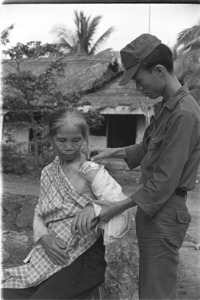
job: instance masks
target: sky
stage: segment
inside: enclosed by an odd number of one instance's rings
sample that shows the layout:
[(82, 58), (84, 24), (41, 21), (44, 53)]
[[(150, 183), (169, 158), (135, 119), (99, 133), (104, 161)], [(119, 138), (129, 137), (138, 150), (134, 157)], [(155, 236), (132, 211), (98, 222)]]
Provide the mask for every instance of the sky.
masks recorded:
[(86, 3), (78, 4), (28, 4), (6, 5), (1, 5), (1, 31), (11, 24), (15, 25), (10, 34), (8, 47), (14, 46), (17, 42), (24, 43), (32, 41), (40, 41), (43, 43), (51, 43), (55, 41), (55, 37), (50, 31), (56, 24), (64, 24), (69, 29), (73, 31), (75, 29), (74, 20), (74, 10), (80, 11), (83, 10), (86, 15), (91, 17), (102, 16), (102, 18), (95, 36), (95, 40), (103, 34), (109, 27), (114, 26), (114, 31), (108, 40), (101, 47), (99, 51), (109, 48), (118, 51), (141, 34), (150, 32), (162, 40), (162, 42), (171, 47), (175, 44), (178, 33), (197, 24), (200, 20), (200, 4), (164, 4), (153, 4), (119, 3), (113, 4), (109, 3), (93, 4)]

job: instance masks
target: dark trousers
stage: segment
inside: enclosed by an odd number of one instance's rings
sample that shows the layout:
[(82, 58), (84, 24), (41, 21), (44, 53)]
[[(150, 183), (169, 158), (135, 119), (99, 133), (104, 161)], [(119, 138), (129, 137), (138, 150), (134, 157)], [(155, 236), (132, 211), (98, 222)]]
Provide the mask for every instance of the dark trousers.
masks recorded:
[(2, 293), (3, 299), (38, 299), (36, 300), (43, 299), (89, 299), (92, 292), (97, 287), (104, 281), (104, 277), (106, 265), (104, 258), (105, 248), (103, 245), (103, 240), (101, 236), (98, 241), (89, 249), (79, 257), (70, 265), (64, 268), (55, 274), (54, 274), (48, 279), (37, 286), (32, 287), (24, 289), (7, 289), (9, 288), (2, 289)]
[(191, 219), (187, 208), (185, 199), (178, 196), (173, 196), (161, 210), (152, 218), (147, 215), (141, 208), (138, 208), (136, 216), (136, 229), (138, 241), (139, 253), (139, 299), (157, 299), (161, 300), (176, 299), (177, 274), (179, 262), (179, 252), (178, 250), (182, 244)]

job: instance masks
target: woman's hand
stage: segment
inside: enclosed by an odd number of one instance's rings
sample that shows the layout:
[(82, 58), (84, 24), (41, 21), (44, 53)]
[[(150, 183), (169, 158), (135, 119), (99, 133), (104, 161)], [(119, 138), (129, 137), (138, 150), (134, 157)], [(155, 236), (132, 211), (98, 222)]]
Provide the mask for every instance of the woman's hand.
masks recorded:
[(57, 265), (61, 265), (65, 264), (68, 257), (66, 253), (66, 249), (63, 246), (58, 239), (54, 238), (49, 235), (43, 235), (38, 242), (39, 243), (42, 245), (46, 253), (52, 262)]
[(72, 234), (75, 234), (78, 230), (78, 234), (83, 235), (87, 233), (92, 229), (94, 224), (92, 224), (93, 219), (95, 218), (95, 214), (93, 205), (92, 204), (88, 204), (90, 205), (85, 206), (83, 210), (80, 213), (76, 214), (72, 222), (71, 229)]

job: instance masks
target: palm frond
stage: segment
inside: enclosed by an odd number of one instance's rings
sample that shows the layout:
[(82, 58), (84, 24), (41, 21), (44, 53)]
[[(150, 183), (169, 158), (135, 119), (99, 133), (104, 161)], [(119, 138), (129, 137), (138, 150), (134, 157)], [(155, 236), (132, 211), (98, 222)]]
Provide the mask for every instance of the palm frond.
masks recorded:
[(102, 16), (98, 16), (94, 18), (93, 18), (90, 24), (89, 23), (88, 32), (88, 38), (91, 39), (94, 35), (96, 32), (98, 26), (102, 18)]
[(186, 44), (184, 48), (187, 50), (188, 49), (192, 50), (199, 49), (200, 47), (200, 34), (198, 37), (192, 40)]
[(110, 27), (107, 31), (100, 36), (91, 49), (89, 54), (92, 55), (95, 53), (102, 43), (104, 43), (106, 39), (108, 39), (113, 32), (114, 31), (114, 27)]
[(62, 44), (62, 48), (66, 42), (66, 48), (73, 48), (74, 52), (76, 48), (77, 53), (80, 53), (88, 55), (94, 54), (97, 49), (110, 35), (113, 31), (113, 29), (111, 26), (94, 44), (93, 39), (96, 32), (102, 16), (97, 16), (91, 19), (91, 16), (86, 16), (83, 11), (78, 12), (77, 10), (74, 10), (74, 21), (76, 28), (73, 35), (69, 29), (68, 31), (64, 25), (58, 25), (53, 27), (51, 31), (57, 38), (57, 43)]
[(1, 41), (3, 45), (4, 45), (9, 42), (8, 38), (10, 33), (10, 29), (11, 31), (14, 27), (14, 24), (11, 24), (11, 25), (5, 28), (1, 33)]
[(50, 32), (56, 37), (56, 43), (64, 45), (68, 48), (72, 49), (76, 43), (76, 40), (71, 30), (67, 29), (63, 24), (57, 24), (52, 28)]
[(184, 76), (189, 72), (194, 72), (194, 70), (200, 66), (200, 59), (199, 61), (200, 55), (200, 49), (195, 49), (197, 50), (190, 51), (183, 53), (182, 54), (177, 56), (176, 60), (174, 60), (174, 68), (175, 72), (179, 79), (183, 80)]
[(58, 44), (60, 48), (61, 47), (67, 48), (71, 50), (74, 48), (74, 45), (72, 45), (69, 43), (68, 42), (65, 38), (61, 38)]
[(198, 24), (193, 26), (190, 28), (185, 29), (178, 34), (178, 36), (177, 40), (176, 45), (175, 45), (177, 49), (182, 49), (184, 50), (191, 41), (193, 41), (197, 40), (200, 36), (200, 20)]

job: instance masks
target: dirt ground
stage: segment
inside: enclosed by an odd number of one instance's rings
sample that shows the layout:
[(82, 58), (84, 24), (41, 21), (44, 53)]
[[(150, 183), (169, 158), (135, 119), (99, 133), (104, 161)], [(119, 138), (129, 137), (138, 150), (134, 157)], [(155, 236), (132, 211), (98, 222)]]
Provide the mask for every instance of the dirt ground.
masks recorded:
[[(200, 300), (200, 251), (197, 246), (200, 241), (200, 182), (197, 182), (195, 189), (189, 193), (188, 198), (188, 208), (192, 217), (192, 221), (189, 228), (183, 245), (180, 250), (179, 284), (178, 293), (177, 299)], [(28, 176), (23, 176), (9, 175), (3, 174), (1, 182), (1, 187), (2, 193), (8, 193), (24, 195), (39, 195), (39, 179)], [(139, 180), (140, 174), (139, 172), (135, 172), (118, 170), (111, 171), (111, 173), (122, 186), (124, 192), (128, 195), (132, 193), (137, 190), (140, 186)]]

